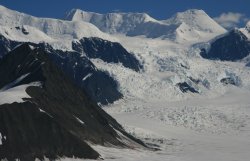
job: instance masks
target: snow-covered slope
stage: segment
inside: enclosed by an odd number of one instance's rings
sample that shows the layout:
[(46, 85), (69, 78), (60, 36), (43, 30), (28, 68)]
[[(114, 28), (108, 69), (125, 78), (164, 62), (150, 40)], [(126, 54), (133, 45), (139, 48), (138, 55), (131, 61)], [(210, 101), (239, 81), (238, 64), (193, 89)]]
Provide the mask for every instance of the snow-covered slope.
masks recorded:
[(41, 84), (37, 83), (31, 83), (29, 84), (21, 85), (19, 86), (4, 90), (2, 89), (0, 89), (0, 105), (5, 104), (11, 104), (15, 102), (22, 103), (20, 102), (24, 102), (23, 98), (30, 98), (30, 96), (24, 91), (30, 86), (38, 86)]
[[(120, 82), (120, 89), (125, 98), (110, 105), (105, 109), (125, 126), (127, 130), (141, 138), (147, 142), (158, 145), (161, 149), (160, 153), (136, 152), (130, 151), (126, 152), (113, 149), (97, 149), (104, 153), (106, 157), (105, 159), (114, 158), (117, 160), (146, 160), (197, 161), (232, 161), (236, 160), (243, 161), (248, 161), (250, 156), (248, 150), (250, 146), (250, 110), (249, 106), (250, 88), (250, 69), (245, 67), (245, 63), (239, 62), (226, 62), (202, 59), (199, 55), (200, 50), (194, 46), (191, 47), (184, 44), (180, 44), (169, 41), (156, 39), (149, 39), (134, 37), (126, 37), (120, 36), (120, 41), (129, 51), (133, 51), (138, 58), (143, 62), (144, 70), (142, 73), (137, 73), (131, 70), (123, 68), (120, 65), (108, 64), (98, 59), (92, 60), (98, 68), (110, 73)], [(196, 89), (200, 93), (193, 93), (189, 91), (184, 94), (177, 84), (185, 82)]]
[(226, 30), (222, 27), (206, 14), (203, 10), (192, 9), (183, 12), (179, 12), (171, 18), (163, 21), (161, 21), (167, 24), (180, 24), (178, 28), (177, 29), (177, 37), (184, 39), (193, 37), (193, 39), (203, 38), (208, 36), (210, 38), (214, 36), (216, 36), (226, 32)]
[(244, 35), (245, 33), (245, 37), (246, 35), (249, 40), (250, 38), (250, 21), (248, 21), (245, 27), (238, 30), (240, 30)]
[(91, 24), (86, 22), (74, 21), (74, 22), (48, 18), (39, 18), (35, 17), (22, 13), (8, 9), (0, 5), (0, 33), (6, 37), (12, 40), (19, 41), (40, 42), (44, 41), (54, 45), (52, 46), (62, 49), (62, 48), (67, 49), (71, 49), (71, 41), (74, 39), (80, 39), (84, 37), (99, 37), (104, 39), (108, 39), (112, 40), (111, 36), (101, 32), (98, 28)]
[(150, 38), (161, 38), (174, 40), (179, 41), (195, 41), (204, 39), (206, 40), (223, 33), (227, 31), (219, 25), (202, 10), (186, 10), (188, 11), (178, 13), (170, 19), (162, 21), (157, 20), (151, 17), (145, 13), (114, 13), (102, 14), (82, 11), (78, 9), (75, 9), (67, 14), (66, 19), (79, 22), (80, 21), (89, 22), (97, 26), (101, 30), (108, 33), (115, 34), (124, 34), (130, 36), (134, 36), (143, 35)]
[(115, 13), (101, 14), (92, 12), (88, 12), (82, 11), (78, 9), (74, 9), (68, 13), (65, 18), (67, 20), (76, 21), (80, 21), (89, 22), (95, 25), (101, 30), (105, 32), (112, 33), (126, 33), (130, 32), (139, 25), (143, 23), (150, 22), (159, 22), (148, 15), (144, 13)]

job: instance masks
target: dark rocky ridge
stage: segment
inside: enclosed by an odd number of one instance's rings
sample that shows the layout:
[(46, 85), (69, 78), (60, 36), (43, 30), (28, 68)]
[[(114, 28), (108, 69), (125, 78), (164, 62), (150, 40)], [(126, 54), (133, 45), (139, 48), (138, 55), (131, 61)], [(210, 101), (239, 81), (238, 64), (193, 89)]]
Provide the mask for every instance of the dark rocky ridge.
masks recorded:
[(9, 40), (0, 34), (0, 59), (6, 54), (19, 44), (21, 43)]
[(220, 38), (219, 38), (213, 42), (212, 43), (209, 51), (204, 50), (206, 49), (201, 49), (201, 53), (200, 53), (203, 58), (210, 59), (217, 59), (225, 61), (234, 61), (241, 60), (246, 57), (250, 54), (250, 42), (246, 36), (240, 31), (236, 29), (234, 29), (224, 36)]
[(139, 61), (131, 54), (120, 44), (116, 42), (112, 42), (95, 37), (91, 38), (82, 38), (79, 42), (81, 43), (73, 42), (72, 44), (72, 48), (77, 51), (81, 53), (85, 53), (88, 58), (97, 58), (101, 59), (105, 62), (110, 63), (120, 63), (125, 67), (129, 68), (136, 71), (139, 71), (142, 67)]
[[(105, 105), (105, 104), (112, 103), (117, 100), (124, 96), (118, 91), (118, 85), (117, 81), (112, 78), (108, 73), (98, 70), (95, 66), (89, 59), (87, 56), (83, 56), (80, 52), (56, 50), (51, 47), (50, 45), (42, 43), (40, 44), (28, 43), (38, 47), (43, 48), (46, 52), (50, 53), (50, 57), (69, 77), (81, 88), (86, 91), (86, 92), (94, 101)], [(0, 36), (0, 58), (19, 45), (23, 43), (6, 39), (4, 36)], [(122, 57), (124, 58), (130, 57), (130, 53), (126, 53), (124, 54), (129, 54)], [(93, 55), (98, 55), (98, 54), (102, 55), (101, 51), (97, 51), (99, 52)], [(113, 55), (110, 55), (112, 60), (112, 56), (115, 56), (113, 52)], [(120, 57), (123, 54), (123, 53), (120, 53)], [(102, 46), (102, 49), (106, 47)], [(99, 41), (104, 41), (103, 39)], [(110, 50), (112, 50), (112, 46), (111, 48)], [(88, 49), (92, 51), (94, 50)], [(130, 62), (130, 58), (129, 60), (128, 62)]]
[(88, 57), (84, 56), (77, 52), (70, 52), (68, 51), (54, 50), (51, 46), (42, 44), (42, 48), (44, 48), (49, 54), (50, 52), (49, 57), (53, 60), (55, 64), (63, 70), (73, 81), (89, 95), (91, 99), (92, 99), (96, 102), (103, 104), (113, 103), (115, 101), (123, 97), (123, 96), (118, 90), (118, 83), (111, 77), (110, 77), (108, 73), (98, 70), (95, 66), (89, 59)]
[(34, 104), (29, 102), (19, 104), (15, 103), (10, 105), (1, 105), (0, 112), (0, 133), (7, 138), (2, 140), (4, 145), (0, 145), (0, 160), (6, 158), (10, 161), (13, 161), (18, 158), (22, 161), (34, 161), (36, 157), (42, 160), (45, 156), (50, 159), (56, 159), (57, 156), (62, 157), (62, 156), (69, 157), (90, 158), (95, 159), (99, 157), (99, 154), (92, 149), (89, 145), (82, 141), (77, 137), (73, 135), (68, 131), (60, 126), (61, 125), (47, 114), (40, 111), (38, 107)]
[[(88, 145), (86, 141), (96, 144), (105, 145), (113, 145), (121, 147), (131, 147), (144, 145), (142, 142), (127, 134), (119, 124), (110, 116), (106, 113), (87, 97), (85, 93), (74, 84), (51, 60), (48, 53), (40, 48), (32, 50), (28, 44), (24, 44), (2, 58), (0, 62), (0, 89), (25, 74), (31, 73), (18, 83), (13, 85), (14, 86), (38, 81), (42, 83), (42, 87), (29, 87), (25, 90), (31, 97), (23, 103), (17, 103), (0, 105), (0, 129), (1, 135), (7, 137), (3, 141), (3, 145), (0, 145), (0, 159), (6, 158), (11, 161), (17, 158), (26, 161), (33, 161), (36, 157), (41, 159), (45, 156), (51, 159), (64, 156), (69, 157), (89, 158), (94, 159), (98, 158), (99, 154)], [(122, 142), (125, 138), (126, 144)], [(116, 131), (123, 135), (118, 135)]]

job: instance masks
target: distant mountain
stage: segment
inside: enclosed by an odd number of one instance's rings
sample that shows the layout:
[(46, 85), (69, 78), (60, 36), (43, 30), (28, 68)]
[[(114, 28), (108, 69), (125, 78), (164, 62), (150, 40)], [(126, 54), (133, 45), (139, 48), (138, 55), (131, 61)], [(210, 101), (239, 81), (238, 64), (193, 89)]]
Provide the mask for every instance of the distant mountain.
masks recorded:
[(201, 39), (208, 39), (208, 40), (215, 36), (222, 34), (226, 32), (226, 30), (210, 17), (202, 10), (192, 9), (183, 12), (179, 12), (175, 15), (169, 19), (162, 21), (165, 23), (170, 25), (173, 24), (179, 24), (177, 29), (176, 30), (176, 35), (178, 39), (185, 39), (189, 40), (196, 39), (201, 41)]
[[(23, 44), (12, 51), (0, 60), (0, 95), (6, 98), (1, 100), (0, 105), (0, 133), (1, 137), (0, 152), (0, 159), (14, 160), (19, 159), (23, 161), (47, 158), (51, 160), (62, 157), (71, 157), (95, 159), (101, 157), (95, 150), (91, 148), (91, 144), (107, 145), (114, 145), (120, 147), (125, 147), (132, 148), (138, 146), (143, 146), (143, 143), (126, 133), (120, 125), (115, 120), (89, 99), (87, 95), (74, 84), (51, 59), (49, 54), (42, 48), (35, 48), (27, 44)], [(27, 97), (22, 97), (22, 93), (26, 93)], [(17, 97), (21, 97), (22, 101), (15, 99)]]
[(154, 22), (158, 23), (158, 21), (154, 19), (145, 13), (114, 13), (102, 14), (91, 12), (86, 12), (78, 9), (74, 9), (68, 13), (65, 18), (66, 20), (75, 21), (80, 21), (89, 22), (95, 25), (101, 30), (105, 32), (112, 33), (122, 33), (126, 34), (129, 33), (135, 29), (138, 25), (149, 22)]
[(107, 33), (116, 34), (124, 34), (128, 36), (135, 36), (144, 35), (150, 38), (155, 38), (172, 39), (178, 41), (196, 41), (202, 39), (208, 39), (226, 32), (224, 28), (219, 25), (202, 10), (186, 10), (188, 11), (178, 13), (171, 18), (163, 21), (157, 20), (151, 17), (145, 13), (114, 13), (102, 14), (82, 11), (78, 9), (74, 9), (66, 15), (66, 20), (70, 20), (74, 22), (78, 22), (82, 21), (91, 23), (98, 27), (102, 31)]
[(67, 50), (71, 50), (71, 44), (72, 40), (76, 39), (80, 39), (84, 37), (97, 37), (110, 40), (113, 40), (113, 38), (106, 34), (100, 31), (98, 28), (91, 24), (86, 22), (77, 22), (65, 21), (57, 19), (45, 18), (40, 18), (29, 15), (15, 11), (9, 9), (2, 6), (0, 6), (0, 33), (5, 37), (11, 40), (19, 41), (24, 42), (31, 42), (38, 43), (43, 42), (50, 43), (54, 48)]

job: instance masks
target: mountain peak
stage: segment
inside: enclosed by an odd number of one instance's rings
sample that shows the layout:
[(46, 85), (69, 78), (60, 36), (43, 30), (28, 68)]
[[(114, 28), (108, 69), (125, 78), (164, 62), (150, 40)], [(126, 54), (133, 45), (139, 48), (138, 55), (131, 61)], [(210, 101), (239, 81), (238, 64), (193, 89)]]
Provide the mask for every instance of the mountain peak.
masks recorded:
[(101, 14), (92, 12), (88, 12), (77, 9), (73, 9), (67, 14), (65, 18), (66, 20), (75, 21), (82, 21), (91, 23), (98, 27), (101, 30), (105, 32), (112, 33), (125, 33), (125, 34), (132, 30), (139, 25), (146, 22), (159, 22), (145, 13), (130, 13), (132, 12), (126, 13), (113, 13)]
[(225, 29), (216, 22), (210, 17), (207, 15), (205, 11), (197, 9), (191, 9), (183, 12), (179, 12), (177, 13), (171, 18), (164, 21), (162, 21), (168, 24), (180, 24), (184, 22), (185, 23), (192, 28), (199, 31), (203, 31), (209, 33), (225, 33), (226, 31)]
[(81, 21), (88, 22), (96, 26), (102, 31), (107, 33), (114, 34), (118, 33), (120, 34), (124, 34), (128, 36), (134, 36), (143, 35), (147, 37), (154, 38), (160, 37), (177, 40), (177, 41), (182, 40), (188, 41), (193, 40), (195, 41), (205, 37), (207, 40), (216, 36), (222, 34), (226, 32), (226, 30), (218, 24), (202, 10), (196, 9), (191, 9), (183, 12), (179, 12), (169, 19), (161, 21), (155, 19), (151, 17), (145, 13), (113, 13), (101, 14), (92, 12), (88, 12), (77, 9), (73, 9), (67, 14), (66, 19), (72, 21)]
[(93, 14), (97, 14), (92, 12), (88, 12), (78, 9), (73, 9), (67, 13), (65, 17), (65, 20), (75, 21), (83, 18), (83, 16), (87, 16), (88, 14), (92, 15)]
[(192, 15), (190, 14), (196, 15), (194, 14), (198, 15), (205, 14), (207, 15), (205, 11), (200, 9), (188, 9), (188, 10), (181, 12), (176, 13), (179, 14), (189, 14)]
[(126, 13), (122, 12), (114, 12), (103, 14), (92, 12), (85, 11), (78, 9), (72, 9), (71, 11), (67, 13), (65, 18), (66, 20), (77, 21), (84, 21), (88, 22), (92, 20), (90, 19), (98, 18), (107, 19), (115, 21), (121, 21), (121, 19), (125, 19), (127, 17), (131, 18), (135, 20), (146, 21), (156, 21), (155, 19), (150, 16), (146, 13), (134, 13), (130, 12)]

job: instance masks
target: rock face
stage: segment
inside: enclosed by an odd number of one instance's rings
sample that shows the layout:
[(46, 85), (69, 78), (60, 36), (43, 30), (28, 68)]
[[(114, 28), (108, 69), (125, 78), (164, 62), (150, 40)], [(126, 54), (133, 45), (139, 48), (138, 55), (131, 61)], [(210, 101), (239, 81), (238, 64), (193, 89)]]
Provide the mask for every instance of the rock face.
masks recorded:
[(82, 141), (77, 137), (73, 135), (68, 131), (64, 129), (61, 125), (50, 116), (46, 113), (40, 112), (39, 108), (33, 103), (25, 102), (26, 103), (19, 104), (15, 103), (10, 105), (2, 105), (0, 111), (0, 129), (1, 133), (6, 139), (2, 139), (2, 145), (0, 145), (0, 159), (6, 158), (10, 161), (20, 158), (20, 160), (29, 161), (35, 160), (35, 158), (43, 159), (45, 156), (51, 159), (56, 159), (58, 155), (60, 157), (64, 156), (69, 157), (90, 158), (94, 159), (99, 157), (99, 154), (92, 149), (89, 145)]
[(13, 41), (12, 41), (5, 38), (4, 36), (0, 35), (0, 59), (7, 53), (12, 49), (20, 43)]
[(90, 96), (90, 98), (96, 102), (103, 104), (113, 103), (115, 101), (123, 97), (123, 96), (118, 90), (118, 85), (116, 81), (111, 77), (110, 77), (108, 73), (98, 70), (95, 66), (90, 60), (87, 56), (84, 56), (77, 52), (67, 51), (55, 50), (48, 45), (44, 46), (45, 45), (42, 45), (46, 50), (49, 54), (49, 56), (72, 80)]
[(84, 38), (80, 40), (80, 43), (74, 43), (72, 44), (72, 48), (77, 51), (85, 53), (88, 58), (98, 58), (108, 63), (120, 63), (125, 67), (129, 68), (136, 71), (139, 71), (141, 67), (140, 62), (131, 54), (124, 48), (118, 43), (114, 42), (107, 41), (99, 38)]
[[(89, 38), (84, 38), (82, 44), (75, 44), (75, 49), (78, 51), (69, 51), (57, 50), (53, 49), (50, 45), (42, 43), (43, 44), (28, 43), (34, 46), (38, 46), (43, 49), (50, 53), (49, 56), (55, 63), (58, 66), (80, 87), (96, 102), (103, 104), (113, 103), (115, 101), (123, 97), (123, 96), (119, 91), (117, 82), (107, 73), (98, 70), (89, 58), (100, 58), (109, 62), (111, 61), (116, 62), (124, 62), (123, 64), (129, 68), (138, 71), (140, 68), (140, 64), (137, 59), (125, 50), (120, 44), (116, 43), (112, 43), (101, 39)], [(0, 38), (0, 57), (6, 55), (8, 51), (12, 50), (23, 42), (12, 41), (2, 36)], [(101, 42), (98, 47), (99, 51), (95, 51), (95, 46), (97, 42)], [(109, 46), (108, 49), (101, 52), (105, 47), (105, 45)], [(77, 47), (78, 47), (85, 50), (81, 51)], [(84, 42), (88, 42), (87, 44)]]
[[(132, 147), (144, 144), (126, 133), (120, 125), (110, 116), (106, 113), (93, 102), (89, 98), (86, 94), (73, 83), (51, 59), (48, 53), (41, 48), (36, 48), (32, 50), (28, 44), (24, 44), (14, 50), (1, 59), (0, 64), (0, 86), (1, 92), (5, 92), (3, 88), (7, 85), (11, 88), (17, 86), (34, 82), (40, 82), (42, 86), (38, 87), (31, 86), (26, 89), (26, 93), (32, 98), (23, 98), (26, 102), (20, 103), (4, 104), (0, 105), (0, 131), (1, 135), (0, 154), (0, 159), (6, 158), (10, 161), (18, 158), (24, 161), (32, 161), (36, 158), (48, 158), (52, 160), (59, 157), (72, 157), (96, 159), (100, 156), (96, 151), (89, 146), (86, 142), (94, 144), (105, 145), (113, 145), (121, 147)], [(23, 75), (28, 75), (19, 81), (15, 81)]]
[(250, 42), (246, 36), (240, 31), (236, 29), (234, 29), (223, 37), (219, 38), (213, 42), (212, 43), (210, 48), (207, 52), (205, 49), (202, 49), (201, 53), (200, 53), (203, 58), (210, 59), (216, 59), (229, 61), (233, 61), (240, 60), (248, 56), (250, 52)]
[(191, 86), (186, 82), (180, 82), (182, 83), (178, 83), (177, 85), (182, 92), (185, 93), (190, 92), (195, 93), (199, 93), (196, 89)]

